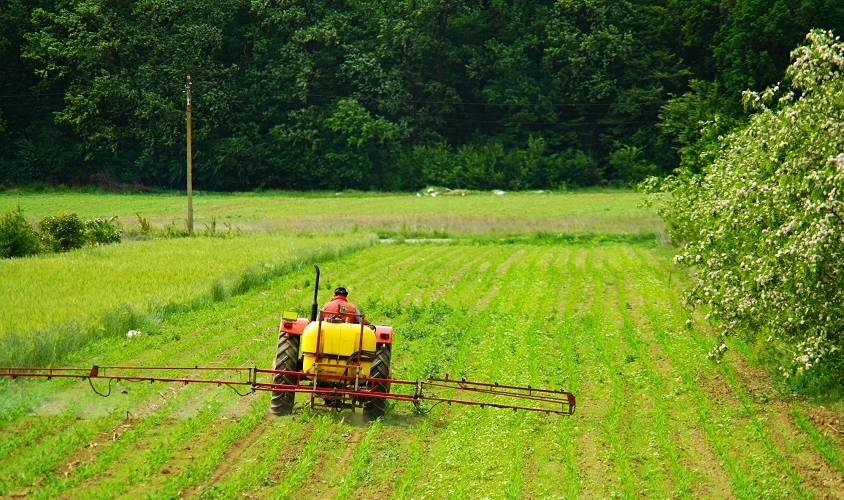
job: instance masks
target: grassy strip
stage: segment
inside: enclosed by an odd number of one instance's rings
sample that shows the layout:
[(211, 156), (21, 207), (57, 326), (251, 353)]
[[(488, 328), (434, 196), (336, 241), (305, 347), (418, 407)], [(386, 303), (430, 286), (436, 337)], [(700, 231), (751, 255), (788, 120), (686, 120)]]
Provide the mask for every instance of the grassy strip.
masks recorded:
[[(558, 363), (562, 372), (568, 374), (563, 387), (574, 394), (577, 399), (584, 396), (579, 389), (582, 375), (580, 355), (576, 354), (584, 349), (580, 346), (582, 339), (578, 329), (574, 328), (574, 308), (575, 298), (584, 292), (580, 287), (569, 285), (573, 283), (580, 283), (583, 279), (582, 267), (572, 265), (576, 250), (572, 249), (564, 254), (565, 258), (561, 265), (556, 265), (558, 261), (548, 262), (545, 274), (556, 278), (548, 285), (554, 290), (565, 290), (565, 295), (560, 299), (564, 309), (559, 313), (560, 305), (554, 304), (548, 307), (544, 328), (550, 331), (557, 348), (548, 352), (559, 352)], [(566, 498), (578, 498), (582, 488), (578, 477), (579, 465), (579, 458), (576, 453), (576, 440), (583, 432), (577, 424), (578, 415), (570, 418), (558, 418), (553, 426), (551, 437), (553, 445), (561, 451), (559, 459), (565, 472), (562, 484), (558, 482), (550, 484), (555, 492), (564, 492)], [(557, 476), (551, 480), (560, 481)]]
[(425, 473), (426, 465), (426, 444), (431, 431), (430, 419), (426, 419), (419, 424), (416, 429), (414, 439), (406, 453), (407, 455), (401, 475), (397, 477), (394, 486), (395, 488), (393, 498), (413, 498), (413, 492), (418, 483)]
[(504, 459), (508, 465), (508, 469), (504, 478), (503, 492), (505, 497), (509, 499), (520, 499), (525, 497), (525, 490), (528, 486), (527, 482), (529, 471), (525, 470), (526, 460), (526, 444), (530, 442), (530, 428), (526, 427), (527, 417), (524, 412), (514, 414), (508, 428), (509, 432), (507, 438), (511, 445), (509, 450), (504, 451), (508, 455)]
[(356, 446), (347, 474), (342, 479), (338, 491), (334, 494), (334, 498), (348, 498), (354, 495), (356, 489), (371, 480), (372, 474), (373, 449), (382, 428), (381, 420), (379, 419), (371, 424), (367, 430), (363, 440), (360, 444)]
[(636, 484), (631, 464), (629, 436), (628, 390), (624, 378), (620, 376), (622, 369), (620, 362), (623, 345), (621, 337), (609, 322), (612, 318), (608, 316), (604, 287), (601, 278), (605, 272), (594, 261), (591, 253), (586, 262), (587, 270), (595, 282), (590, 312), (582, 318), (587, 328), (596, 332), (602, 339), (596, 350), (598, 359), (602, 366), (610, 387), (608, 410), (602, 421), (597, 424), (609, 448), (609, 453), (620, 482), (620, 492), (614, 489), (609, 493), (613, 496), (620, 495), (628, 499), (636, 496)]
[[(235, 498), (242, 497), (251, 498), (258, 488), (273, 485), (279, 479), (271, 475), (284, 456), (284, 450), (291, 448), (291, 442), (295, 443), (299, 434), (307, 434), (307, 427), (296, 419), (290, 418), (283, 419), (273, 419), (271, 426), (260, 439), (244, 454), (254, 458), (254, 464), (242, 468), (221, 478), (219, 483), (202, 485), (199, 490), (199, 498)], [(296, 448), (294, 455), (299, 453)]]
[[(149, 475), (153, 468), (157, 468), (169, 458), (169, 446), (159, 446), (150, 450), (149, 455), (142, 452), (132, 457), (128, 462), (121, 460), (138, 442), (147, 438), (150, 432), (162, 426), (170, 415), (178, 410), (177, 400), (169, 400), (164, 408), (151, 417), (146, 418), (133, 427), (110, 446), (103, 453), (99, 453), (93, 461), (82, 465), (71, 475), (64, 477), (55, 475), (47, 477), (44, 485), (37, 491), (36, 496), (45, 499), (56, 498), (63, 492), (67, 491), (100, 474), (117, 463), (130, 469), (127, 477), (119, 477), (104, 482), (99, 489), (110, 497), (130, 485), (136, 483)], [(188, 438), (191, 432), (195, 432), (209, 423), (211, 418), (219, 411), (219, 405), (208, 404), (202, 409), (197, 417), (182, 421), (182, 428), (167, 433), (176, 441)], [(184, 400), (185, 396), (181, 394), (179, 400)], [(136, 469), (130, 468), (134, 464)]]
[(180, 497), (180, 492), (185, 489), (207, 479), (223, 459), (227, 450), (231, 447), (233, 443), (247, 435), (252, 430), (266, 417), (267, 405), (266, 398), (258, 398), (252, 404), (248, 414), (233, 421), (232, 425), (226, 426), (220, 437), (203, 449), (202, 459), (188, 467), (175, 477), (169, 477), (167, 482), (162, 487), (150, 494), (149, 498), (171, 499)]
[(294, 494), (303, 484), (312, 471), (324, 449), (329, 436), (334, 429), (333, 420), (330, 415), (317, 415), (316, 424), (307, 443), (303, 448), (297, 460), (281, 475), (282, 479), (273, 492), (269, 497), (274, 498), (292, 498)]
[[(800, 474), (792, 465), (791, 461), (787, 459), (788, 451), (781, 452), (774, 443), (769, 434), (774, 428), (766, 422), (768, 418), (759, 406), (755, 405), (737, 379), (735, 371), (730, 364), (721, 363), (717, 365), (717, 371), (726, 382), (739, 407), (735, 408), (726, 407), (724, 412), (728, 420), (735, 417), (747, 419), (747, 424), (743, 427), (732, 426), (737, 430), (742, 431), (747, 442), (761, 445), (764, 453), (744, 453), (737, 464), (750, 470), (749, 485), (743, 485), (737, 491), (757, 497), (770, 496), (782, 496), (807, 498), (812, 496), (812, 492), (803, 484)], [(696, 353), (692, 355), (704, 360), (705, 352), (711, 348), (711, 339), (692, 328), (686, 336), (688, 345)], [(677, 311), (677, 300), (670, 300), (665, 313), (672, 318), (672, 324), (681, 325), (687, 318), (687, 311)], [(792, 439), (788, 432), (781, 436), (787, 441)], [(782, 480), (789, 477), (789, 484)], [(670, 295), (670, 289), (664, 292)]]
[[(418, 226), (423, 228), (443, 226), (443, 222), (450, 222), (452, 226), (479, 216), (491, 219), (494, 223), (535, 219), (545, 223), (547, 218), (590, 216), (608, 219), (623, 217), (651, 217), (659, 224), (655, 208), (641, 207), (642, 195), (634, 190), (602, 190), (591, 189), (568, 193), (545, 193), (513, 192), (501, 197), (482, 192), (472, 196), (417, 197), (414, 193), (358, 193), (350, 197), (350, 191), (338, 196), (333, 193), (194, 193), (195, 226), (201, 228), (214, 218), (218, 224), (262, 221), (292, 224), (304, 220), (312, 221), (317, 217), (326, 217), (333, 224), (342, 224), (346, 220), (390, 218), (396, 227), (412, 231)], [(117, 216), (129, 228), (138, 223), (136, 214), (140, 213), (156, 226), (177, 220), (184, 221), (184, 194), (176, 193), (159, 195), (123, 194), (48, 193), (42, 194), (0, 193), (0, 212), (20, 206), (27, 216), (37, 219), (54, 214), (57, 210), (76, 213), (85, 218)]]
[[(657, 455), (667, 462), (670, 479), (674, 487), (670, 494), (662, 489), (658, 489), (658, 496), (655, 491), (650, 493), (651, 496), (690, 498), (692, 494), (690, 477), (681, 460), (681, 455), (676, 443), (670, 433), (669, 426), (668, 397), (669, 392), (663, 380), (674, 373), (661, 373), (653, 366), (647, 342), (636, 334), (636, 325), (630, 311), (624, 274), (607, 262), (607, 267), (614, 278), (619, 295), (618, 304), (618, 312), (623, 322), (621, 333), (632, 353), (626, 360), (628, 364), (641, 364), (645, 379), (643, 387), (653, 405), (647, 424), (648, 429), (641, 429), (643, 436), (650, 436), (655, 442), (658, 451), (652, 455)], [(641, 269), (625, 258), (623, 269)], [(657, 467), (651, 470), (662, 480), (661, 468)], [(647, 277), (637, 273), (636, 282), (645, 282)], [(661, 486), (660, 482), (654, 481), (657, 488)], [(673, 402), (676, 408), (679, 402)]]
[(2, 432), (0, 442), (0, 462), (15, 451), (25, 446), (33, 446), (49, 432), (57, 432), (71, 425), (76, 419), (76, 412), (71, 409), (66, 409), (59, 414), (49, 418), (44, 418), (38, 419), (21, 428), (14, 426), (10, 429), (2, 428)]
[(247, 268), (230, 281), (217, 280), (207, 292), (187, 302), (172, 302), (149, 309), (140, 309), (126, 305), (107, 311), (97, 323), (87, 326), (71, 323), (52, 328), (23, 333), (15, 332), (0, 337), (0, 366), (45, 366), (56, 362), (84, 346), (103, 338), (121, 336), (130, 330), (148, 330), (156, 328), (165, 318), (174, 314), (196, 310), (210, 303), (222, 301), (232, 296), (239, 295), (264, 283), (275, 277), (293, 273), (314, 262), (332, 260), (370, 246), (377, 242), (373, 236), (350, 240), (344, 245), (328, 245), (299, 249), (287, 260), (279, 263)]
[(507, 231), (491, 231), (475, 234), (447, 233), (438, 231), (428, 232), (415, 232), (411, 234), (395, 231), (382, 230), (377, 232), (379, 238), (389, 239), (398, 244), (405, 243), (466, 244), (486, 245), (497, 244), (510, 245), (514, 244), (535, 245), (565, 245), (588, 246), (623, 244), (654, 246), (666, 240), (663, 233), (651, 231), (641, 231), (610, 233), (599, 233), (587, 231), (581, 232), (558, 232), (538, 231), (530, 233)]
[[(34, 447), (26, 449), (26, 457), (18, 457), (5, 463), (0, 469), (0, 477), (11, 478), (3, 487), (0, 495), (10, 494), (12, 488), (30, 487), (38, 478), (46, 482), (45, 489), (53, 494), (45, 493), (43, 498), (55, 498), (56, 494), (103, 470), (128, 447), (143, 437), (146, 432), (160, 425), (169, 414), (176, 410), (176, 402), (184, 397), (186, 393), (193, 393), (199, 387), (193, 386), (180, 391), (177, 397), (169, 399), (151, 415), (132, 426), (116, 440), (106, 443), (93, 462), (80, 464), (71, 476), (58, 476), (56, 469), (59, 464), (73, 453), (77, 453), (95, 441), (96, 436), (117, 426), (124, 418), (116, 413), (107, 418), (82, 421), (67, 431), (49, 437)], [(40, 487), (34, 494), (41, 495), (45, 490)]]
[[(668, 458), (671, 463), (672, 480), (681, 484), (679, 491), (672, 491), (674, 495), (689, 497), (689, 486), (679, 464), (679, 454), (669, 435), (666, 423), (666, 412), (662, 379), (651, 367), (645, 351), (647, 347), (635, 330), (623, 276), (614, 266), (610, 260), (603, 265), (614, 279), (614, 288), (617, 293), (616, 312), (621, 321), (618, 331), (628, 352), (617, 352), (615, 358), (625, 362), (617, 367), (617, 372), (624, 381), (629, 397), (639, 409), (634, 417), (630, 418), (631, 412), (624, 412), (628, 417), (628, 448), (635, 450), (632, 456), (637, 478), (641, 481), (645, 496), (666, 498), (670, 494), (666, 490), (664, 468), (657, 457)], [(623, 254), (623, 248), (613, 254)]]
[[(687, 316), (686, 311), (677, 311), (677, 301), (669, 300), (665, 311), (660, 315), (651, 303), (646, 304), (646, 315), (654, 326), (658, 341), (674, 365), (680, 372), (689, 394), (695, 403), (698, 424), (704, 431), (711, 446), (723, 462), (730, 477), (733, 493), (745, 498), (775, 497), (803, 497), (812, 495), (802, 484), (799, 475), (771, 441), (764, 420), (737, 382), (731, 369), (725, 365), (709, 366), (707, 370), (716, 384), (720, 384), (717, 374), (725, 378), (737, 405), (720, 404), (720, 415), (715, 415), (710, 403), (710, 397), (701, 389), (699, 379), (701, 374), (691, 374), (688, 369), (689, 359), (704, 359), (712, 341), (693, 329), (686, 334), (670, 338), (662, 325), (667, 324), (679, 328)], [(662, 294), (671, 294), (670, 290), (663, 290)], [(746, 425), (738, 425), (745, 418)], [(791, 481), (782, 481), (787, 476)]]
[(767, 417), (763, 415), (759, 407), (755, 405), (736, 379), (735, 375), (728, 365), (720, 364), (719, 367), (722, 374), (739, 401), (750, 422), (749, 426), (753, 436), (758, 442), (762, 443), (769, 457), (771, 463), (782, 468), (790, 480), (792, 491), (789, 496), (797, 494), (802, 498), (808, 498), (812, 496), (809, 490), (802, 484), (800, 474), (792, 466), (789, 460), (777, 448), (772, 441), (766, 426)]
[(806, 417), (797, 406), (790, 407), (790, 413), (796, 425), (808, 438), (816, 452), (834, 468), (844, 475), (844, 458), (835, 441), (820, 432)]
[(645, 303), (645, 315), (649, 322), (657, 341), (680, 376), (686, 392), (693, 402), (694, 413), (699, 426), (706, 436), (711, 448), (721, 460), (730, 478), (732, 492), (752, 492), (752, 480), (742, 472), (737, 460), (729, 451), (734, 449), (735, 443), (722, 430), (723, 419), (714, 416), (709, 397), (700, 390), (697, 379), (697, 370), (689, 366), (689, 359), (694, 359), (695, 354), (680, 352), (680, 348), (676, 345), (677, 339), (672, 338), (663, 326), (664, 321), (657, 311)]
[(536, 245), (562, 245), (591, 246), (625, 244), (638, 245), (648, 245), (653, 246), (657, 244), (661, 234), (653, 232), (607, 233), (582, 232), (562, 233), (556, 233), (541, 231), (530, 234), (511, 234), (499, 236), (493, 235), (481, 235), (469, 238), (469, 242), (484, 244), (513, 244)]

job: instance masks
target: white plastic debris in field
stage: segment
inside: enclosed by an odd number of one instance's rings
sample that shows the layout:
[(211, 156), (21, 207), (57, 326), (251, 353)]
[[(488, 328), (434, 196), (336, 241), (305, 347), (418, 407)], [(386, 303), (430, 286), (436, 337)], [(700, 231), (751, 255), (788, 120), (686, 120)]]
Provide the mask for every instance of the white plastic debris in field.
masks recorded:
[(136, 330), (129, 330), (127, 333), (127, 337), (130, 338), (134, 337), (135, 336), (141, 335), (141, 332)]

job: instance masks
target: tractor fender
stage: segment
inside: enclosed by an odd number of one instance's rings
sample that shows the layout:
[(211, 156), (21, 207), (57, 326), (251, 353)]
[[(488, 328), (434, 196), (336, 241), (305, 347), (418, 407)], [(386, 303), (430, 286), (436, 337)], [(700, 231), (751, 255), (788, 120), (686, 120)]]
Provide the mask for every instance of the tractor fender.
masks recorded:
[(279, 333), (288, 333), (286, 334), (301, 336), (305, 328), (310, 322), (307, 318), (297, 318), (295, 321), (282, 318), (279, 328)]
[(375, 333), (376, 341), (379, 345), (382, 344), (392, 344), (393, 329), (391, 326), (375, 325)]

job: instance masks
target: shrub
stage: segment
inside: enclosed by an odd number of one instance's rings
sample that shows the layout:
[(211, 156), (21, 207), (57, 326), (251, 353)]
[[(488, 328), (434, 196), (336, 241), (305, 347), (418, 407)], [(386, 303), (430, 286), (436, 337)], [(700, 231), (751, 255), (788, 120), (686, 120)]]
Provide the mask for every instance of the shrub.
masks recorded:
[(17, 210), (11, 210), (6, 212), (0, 219), (0, 258), (22, 257), (39, 253), (40, 249), (39, 237), (37, 232), (24, 218), (22, 210), (18, 206)]
[(619, 180), (626, 183), (637, 183), (648, 177), (656, 174), (656, 166), (648, 162), (644, 158), (640, 148), (629, 146), (622, 146), (609, 154), (607, 161), (612, 169), (612, 173), (610, 178)]
[[(807, 36), (808, 44), (793, 52), (794, 61), (786, 73), (791, 89), (774, 86), (761, 93), (745, 92), (745, 103), (758, 109), (746, 126), (720, 139), (723, 147), (700, 174), (681, 169), (661, 186), (672, 198), (660, 209), (674, 240), (685, 244), (675, 261), (692, 266), (698, 281), (688, 296), (693, 302), (707, 306), (711, 317), (718, 318), (725, 334), (742, 333), (772, 348), (771, 352), (788, 352), (779, 368), (785, 376), (805, 373), (826, 361), (839, 376), (844, 346), (844, 207), (844, 125), (841, 120), (844, 107), (844, 45), (829, 32), (813, 31)], [(722, 342), (711, 354), (719, 356), (727, 346)]]
[(184, 222), (184, 226), (182, 227), (174, 220), (169, 223), (165, 228), (165, 234), (167, 238), (177, 238), (188, 237), (192, 235), (188, 229), (186, 219)]
[(60, 213), (55, 215), (46, 217), (39, 223), (39, 227), (42, 233), (42, 239), (45, 245), (55, 251), (60, 252), (66, 252), (73, 249), (81, 248), (84, 244), (86, 240), (85, 235), (85, 227), (83, 223), (79, 218), (77, 214), (70, 214)]
[(88, 244), (96, 246), (104, 245), (121, 242), (121, 234), (119, 226), (116, 222), (114, 217), (107, 219), (101, 219), (97, 218), (85, 221), (84, 226), (84, 230), (85, 240)]

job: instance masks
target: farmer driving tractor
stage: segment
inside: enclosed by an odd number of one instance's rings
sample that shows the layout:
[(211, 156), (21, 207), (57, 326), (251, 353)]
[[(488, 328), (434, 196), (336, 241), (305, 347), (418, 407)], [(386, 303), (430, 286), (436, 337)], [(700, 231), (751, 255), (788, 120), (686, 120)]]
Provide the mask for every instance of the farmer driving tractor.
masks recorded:
[(340, 286), (335, 289), (333, 298), (323, 306), (322, 311), (325, 316), (335, 315), (334, 317), (340, 319), (344, 322), (349, 323), (361, 323), (362, 319), (364, 325), (370, 325), (369, 321), (363, 319), (363, 314), (357, 306), (347, 300), (348, 292), (345, 287)]

